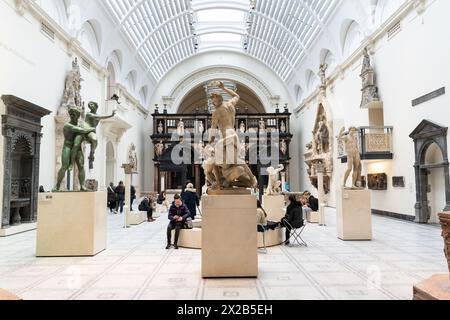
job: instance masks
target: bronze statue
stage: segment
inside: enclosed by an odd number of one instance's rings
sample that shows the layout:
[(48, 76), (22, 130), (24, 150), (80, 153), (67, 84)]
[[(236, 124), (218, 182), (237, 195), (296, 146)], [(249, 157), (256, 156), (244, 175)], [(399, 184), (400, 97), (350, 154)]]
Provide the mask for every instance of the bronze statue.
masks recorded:
[(84, 155), (81, 148), (81, 143), (76, 145), (75, 142), (78, 137), (83, 137), (92, 133), (95, 133), (95, 128), (87, 128), (79, 127), (78, 123), (81, 113), (78, 109), (70, 108), (69, 111), (70, 121), (64, 125), (63, 131), (65, 140), (62, 152), (62, 166), (58, 174), (58, 180), (54, 191), (60, 191), (61, 184), (67, 171), (72, 171), (72, 156), (75, 155), (74, 161), (77, 165), (79, 182), (81, 187), (81, 191), (87, 191), (85, 184)]
[(95, 152), (98, 146), (98, 142), (96, 133), (96, 129), (101, 120), (105, 120), (111, 118), (115, 116), (116, 112), (114, 110), (111, 116), (101, 116), (97, 115), (98, 108), (98, 104), (94, 102), (90, 102), (88, 105), (90, 112), (86, 115), (86, 119), (83, 127), (86, 129), (95, 129), (87, 135), (79, 135), (75, 138), (74, 147), (72, 151), (71, 160), (71, 164), (68, 171), (72, 171), (72, 166), (76, 159), (77, 155), (77, 149), (80, 148), (83, 142), (86, 141), (91, 145), (89, 160), (89, 168), (93, 170), (93, 165), (95, 158)]

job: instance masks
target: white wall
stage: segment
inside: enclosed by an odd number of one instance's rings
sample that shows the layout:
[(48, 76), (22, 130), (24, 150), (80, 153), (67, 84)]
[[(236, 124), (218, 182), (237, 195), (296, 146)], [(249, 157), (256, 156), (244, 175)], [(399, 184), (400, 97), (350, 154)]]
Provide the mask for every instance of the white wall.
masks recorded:
[[(414, 215), (415, 196), (414, 145), (409, 135), (419, 124), (424, 119), (430, 120), (444, 126), (450, 126), (450, 97), (448, 93), (440, 97), (413, 108), (410, 103), (414, 99), (442, 87), (450, 88), (450, 74), (446, 71), (450, 69), (450, 42), (443, 39), (450, 39), (450, 22), (447, 17), (450, 10), (450, 1), (430, 1), (427, 10), (420, 16), (414, 9), (402, 20), (402, 31), (390, 40), (385, 36), (375, 44), (375, 51), (372, 61), (377, 75), (379, 91), (384, 104), (384, 118), (386, 126), (394, 126), (394, 160), (368, 163), (364, 165), (364, 174), (386, 172), (389, 180), (388, 191), (372, 191), (372, 200), (374, 209), (410, 215)], [(339, 77), (331, 84), (328, 96), (334, 122), (334, 137), (342, 126), (364, 126), (369, 124), (368, 111), (359, 109), (361, 94), (361, 80), (359, 76), (362, 59), (358, 61), (343, 73), (343, 78)], [(311, 133), (318, 104), (313, 101), (300, 113), (296, 134), (299, 143), (302, 147), (312, 140)], [(333, 186), (337, 187), (340, 183), (345, 167), (336, 161)], [(300, 189), (311, 189), (304, 165), (300, 164), (301, 170)], [(392, 176), (405, 176), (406, 188), (392, 188)], [(329, 201), (330, 206), (335, 206), (335, 194), (331, 193)]]

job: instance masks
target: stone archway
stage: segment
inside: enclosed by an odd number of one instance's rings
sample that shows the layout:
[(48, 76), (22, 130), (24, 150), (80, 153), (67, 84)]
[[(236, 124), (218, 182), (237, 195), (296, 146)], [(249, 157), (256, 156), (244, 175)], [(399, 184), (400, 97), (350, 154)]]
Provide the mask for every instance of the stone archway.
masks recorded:
[[(442, 210), (446, 211), (450, 211), (450, 186), (449, 165), (447, 143), (447, 136), (448, 128), (440, 126), (437, 124), (427, 120), (425, 120), (411, 133), (410, 137), (414, 140), (415, 146), (415, 155), (416, 191), (416, 203), (415, 208), (416, 214), (416, 218), (415, 222), (420, 223), (427, 223), (430, 217), (428, 195), (429, 174), (430, 170), (441, 168), (444, 168), (445, 191), (446, 207)], [(442, 163), (427, 163), (426, 159), (429, 148), (435, 143), (442, 154)]]
[(115, 151), (113, 143), (110, 141), (108, 141), (106, 147), (106, 172), (105, 176), (106, 182), (105, 180), (105, 185), (109, 185), (111, 182), (116, 183), (116, 167), (117, 169)]

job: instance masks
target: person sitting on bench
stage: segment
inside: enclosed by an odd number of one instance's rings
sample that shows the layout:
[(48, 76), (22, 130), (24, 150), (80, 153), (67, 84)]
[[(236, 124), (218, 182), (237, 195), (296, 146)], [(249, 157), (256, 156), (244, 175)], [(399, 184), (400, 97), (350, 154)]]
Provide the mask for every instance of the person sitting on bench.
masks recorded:
[(188, 208), (184, 205), (181, 199), (181, 196), (177, 194), (174, 198), (174, 202), (169, 211), (169, 217), (170, 222), (167, 229), (167, 244), (166, 248), (167, 250), (171, 248), (171, 240), (172, 230), (176, 229), (175, 230), (175, 237), (174, 248), (178, 250), (178, 241), (181, 229), (182, 229), (186, 221), (191, 215)]

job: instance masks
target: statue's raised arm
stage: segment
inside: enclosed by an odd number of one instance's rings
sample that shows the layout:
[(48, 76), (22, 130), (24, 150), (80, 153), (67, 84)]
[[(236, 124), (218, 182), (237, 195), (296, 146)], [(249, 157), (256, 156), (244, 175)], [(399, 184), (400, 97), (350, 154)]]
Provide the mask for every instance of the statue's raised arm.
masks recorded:
[(229, 103), (236, 107), (240, 100), (240, 96), (234, 91), (225, 87), (224, 83), (219, 81), (218, 85), (219, 87), (220, 88), (227, 93), (232, 97), (228, 102)]

